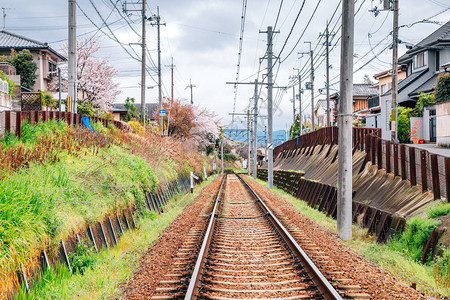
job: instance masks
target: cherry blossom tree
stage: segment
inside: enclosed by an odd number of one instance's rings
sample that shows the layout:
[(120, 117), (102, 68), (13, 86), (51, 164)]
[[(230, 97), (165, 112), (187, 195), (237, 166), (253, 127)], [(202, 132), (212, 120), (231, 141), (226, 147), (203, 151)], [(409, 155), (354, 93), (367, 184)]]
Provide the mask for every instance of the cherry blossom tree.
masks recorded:
[[(116, 96), (121, 93), (118, 89), (118, 83), (114, 82), (113, 78), (117, 74), (117, 70), (111, 65), (107, 59), (102, 59), (95, 56), (100, 47), (99, 42), (95, 39), (85, 39), (77, 41), (77, 78), (78, 102), (83, 103), (90, 102), (94, 108), (98, 108), (104, 111), (108, 111), (115, 100)], [(67, 63), (61, 67), (62, 79), (61, 83), (62, 87), (62, 91), (67, 91)], [(50, 89), (54, 90), (58, 90), (58, 78), (54, 77), (50, 84)], [(67, 43), (62, 45), (64, 55), (68, 56), (68, 45)]]

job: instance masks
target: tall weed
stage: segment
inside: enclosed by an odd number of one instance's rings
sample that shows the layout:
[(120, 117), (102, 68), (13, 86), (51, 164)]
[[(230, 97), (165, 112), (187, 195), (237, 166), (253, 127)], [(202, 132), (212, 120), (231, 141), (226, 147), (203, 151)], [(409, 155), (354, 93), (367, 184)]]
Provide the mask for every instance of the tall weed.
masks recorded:
[(440, 225), (440, 221), (436, 220), (423, 218), (418, 216), (408, 220), (404, 232), (400, 234), (395, 236), (390, 240), (389, 245), (391, 249), (401, 252), (416, 261), (419, 262), (422, 256), (423, 251), (423, 247), (429, 238), (431, 233), (436, 227)]

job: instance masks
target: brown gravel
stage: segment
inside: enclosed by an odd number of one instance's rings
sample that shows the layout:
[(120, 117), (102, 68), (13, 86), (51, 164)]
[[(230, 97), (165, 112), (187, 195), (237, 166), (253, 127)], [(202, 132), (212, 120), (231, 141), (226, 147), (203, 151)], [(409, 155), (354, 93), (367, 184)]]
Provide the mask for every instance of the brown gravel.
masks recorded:
[(185, 237), (189, 231), (195, 224), (199, 222), (200, 215), (211, 205), (218, 190), (221, 180), (220, 176), (202, 190), (200, 194), (195, 200), (185, 207), (183, 211), (161, 234), (156, 242), (152, 244), (140, 259), (139, 267), (133, 274), (130, 279), (120, 285), (124, 298), (129, 299), (149, 299), (153, 294), (162, 277), (170, 271), (173, 260)]
[(423, 295), (415, 290), (401, 283), (399, 279), (384, 271), (374, 264), (361, 257), (356, 251), (343, 244), (339, 239), (336, 234), (329, 231), (324, 227), (309, 219), (296, 210), (294, 206), (290, 203), (272, 192), (267, 188), (246, 177), (246, 180), (259, 195), (265, 200), (268, 205), (279, 218), (287, 220), (303, 230), (311, 237), (316, 245), (332, 259), (339, 268), (339, 271), (344, 271), (346, 277), (351, 279), (362, 287), (362, 292), (369, 294), (372, 299), (426, 299)]

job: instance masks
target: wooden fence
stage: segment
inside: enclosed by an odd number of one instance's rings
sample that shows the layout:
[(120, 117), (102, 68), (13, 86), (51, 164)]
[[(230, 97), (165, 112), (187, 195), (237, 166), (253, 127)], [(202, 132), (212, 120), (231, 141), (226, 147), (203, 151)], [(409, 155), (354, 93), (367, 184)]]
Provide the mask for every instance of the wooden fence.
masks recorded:
[[(353, 153), (357, 150), (364, 151), (366, 156), (360, 172), (364, 169), (367, 162), (370, 162), (378, 167), (378, 169), (384, 169), (388, 173), (392, 173), (396, 176), (401, 176), (402, 179), (410, 181), (411, 186), (421, 185), (423, 191), (429, 190), (433, 192), (435, 200), (444, 195), (447, 199), (450, 197), (450, 158), (441, 155), (430, 153), (429, 151), (412, 146), (403, 144), (399, 144), (389, 141), (381, 139), (381, 129), (375, 128), (361, 128), (355, 127), (353, 130), (352, 144), (353, 148)], [(332, 144), (338, 144), (338, 128), (334, 126), (330, 127), (326, 127), (290, 140), (278, 146), (274, 150), (274, 159), (283, 152), (287, 153), (295, 150), (299, 147), (309, 147), (312, 152), (317, 145)]]
[[(282, 144), (274, 148), (273, 158), (276, 158), (278, 154), (285, 150), (291, 150), (295, 149), (300, 146), (305, 147), (314, 147), (318, 145), (331, 144), (338, 144), (338, 127), (336, 126), (327, 127), (321, 128), (315, 131), (305, 134), (293, 139), (289, 140)], [(381, 136), (381, 129), (377, 128), (365, 128), (353, 127), (353, 147), (360, 146), (358, 145), (364, 144), (365, 138), (368, 135), (372, 135)]]
[(410, 181), (411, 186), (420, 185), (423, 191), (429, 190), (433, 192), (435, 199), (439, 199), (441, 196), (450, 197), (450, 158), (440, 155), (431, 153), (426, 150), (418, 148), (412, 145), (399, 144), (386, 140), (384, 140), (377, 136), (369, 134), (365, 137), (365, 141), (364, 145), (360, 145), (359, 150), (363, 150), (366, 152), (365, 163), (370, 162), (378, 167), (378, 169), (384, 169), (388, 173), (392, 173), (396, 176), (401, 176), (402, 179)]
[[(82, 119), (83, 115), (69, 112), (47, 111), (5, 111), (0, 113), (0, 136), (6, 132), (14, 132), (20, 139), (21, 135), (21, 130), (23, 122), (27, 120), (32, 124), (42, 120), (42, 121), (53, 120), (63, 120), (69, 125), (73, 125), (77, 126), (82, 124)], [(129, 129), (129, 125), (123, 122), (97, 117), (89, 117), (91, 122), (92, 123), (101, 122), (106, 128), (111, 124), (120, 129)]]

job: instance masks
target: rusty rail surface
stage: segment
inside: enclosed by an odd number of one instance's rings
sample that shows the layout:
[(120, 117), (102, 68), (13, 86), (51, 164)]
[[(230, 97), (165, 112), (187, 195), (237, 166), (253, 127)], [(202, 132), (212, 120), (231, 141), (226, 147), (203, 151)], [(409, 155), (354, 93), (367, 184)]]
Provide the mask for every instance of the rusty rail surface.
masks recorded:
[(189, 284), (185, 297), (185, 299), (197, 299), (197, 296), (199, 288), (201, 277), (206, 260), (207, 255), (216, 222), (216, 214), (220, 201), (227, 174), (225, 173), (223, 176), (219, 190), (214, 205), (208, 225), (196, 263)]
[[(288, 231), (271, 211), (264, 202), (252, 188), (241, 178), (239, 174), (235, 174), (254, 198), (257, 202), (261, 210), (267, 218), (273, 227), (292, 252), (301, 263), (322, 295), (324, 299), (342, 299), (341, 295), (334, 288), (300, 246)], [(185, 299), (197, 299), (200, 287), (203, 270), (206, 263), (207, 257), (217, 218), (216, 217), (216, 213), (220, 203), (222, 194), (222, 190), (226, 179), (226, 175), (225, 173), (211, 214), (211, 216), (193, 272), (190, 280)]]

